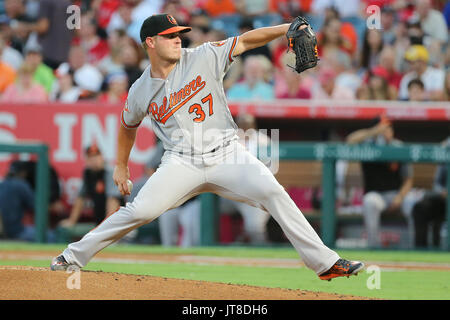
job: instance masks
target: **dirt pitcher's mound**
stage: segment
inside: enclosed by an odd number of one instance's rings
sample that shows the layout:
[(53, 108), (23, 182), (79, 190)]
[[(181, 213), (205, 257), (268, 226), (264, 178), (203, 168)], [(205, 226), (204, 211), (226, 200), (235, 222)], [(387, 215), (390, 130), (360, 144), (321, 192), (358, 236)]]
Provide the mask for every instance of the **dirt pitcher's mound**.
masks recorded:
[(258, 287), (253, 286), (225, 284), (202, 281), (172, 279), (149, 276), (131, 275), (115, 273), (84, 271), (76, 273), (69, 273), (61, 271), (53, 272), (46, 268), (18, 266), (0, 266), (0, 299), (9, 300), (25, 299), (30, 300), (51, 300), (55, 299), (62, 300), (68, 299), (81, 300), (204, 300), (295, 300), (306, 299), (311, 300), (362, 299), (357, 297), (326, 293), (317, 293), (308, 291)]

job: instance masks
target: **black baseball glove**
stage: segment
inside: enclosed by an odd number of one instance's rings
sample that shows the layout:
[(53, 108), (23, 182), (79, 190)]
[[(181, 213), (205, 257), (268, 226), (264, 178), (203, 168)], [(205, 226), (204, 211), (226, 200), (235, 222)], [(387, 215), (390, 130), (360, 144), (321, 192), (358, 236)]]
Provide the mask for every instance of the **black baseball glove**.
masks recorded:
[[(290, 49), (294, 51), (296, 58), (296, 63), (295, 67), (291, 66), (296, 72), (300, 73), (308, 69), (316, 66), (319, 60), (318, 56), (317, 47), (317, 40), (315, 34), (310, 25), (305, 18), (299, 16), (294, 19), (289, 28), (286, 34), (288, 42), (288, 52)], [(303, 25), (306, 25), (307, 27), (301, 30), (298, 29)]]

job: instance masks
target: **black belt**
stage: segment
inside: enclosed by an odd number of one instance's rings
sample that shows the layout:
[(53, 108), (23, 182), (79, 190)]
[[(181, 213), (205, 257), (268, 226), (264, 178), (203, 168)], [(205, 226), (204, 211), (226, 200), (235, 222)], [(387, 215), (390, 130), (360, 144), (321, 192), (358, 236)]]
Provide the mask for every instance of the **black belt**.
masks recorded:
[(217, 147), (212, 150), (211, 149), (211, 153), (218, 151), (221, 148), (226, 147), (230, 145), (231, 143), (230, 139), (229, 141), (227, 141), (222, 145), (217, 146)]

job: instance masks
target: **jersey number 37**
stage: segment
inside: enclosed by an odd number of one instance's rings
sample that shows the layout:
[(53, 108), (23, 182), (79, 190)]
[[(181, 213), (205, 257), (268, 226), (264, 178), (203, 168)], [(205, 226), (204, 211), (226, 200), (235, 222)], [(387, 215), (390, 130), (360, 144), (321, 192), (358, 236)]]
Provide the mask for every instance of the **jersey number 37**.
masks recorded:
[[(191, 105), (188, 110), (190, 114), (195, 113), (196, 117), (192, 120), (195, 122), (202, 122), (205, 120), (206, 116), (201, 104), (196, 103), (192, 105)], [(204, 104), (208, 103), (209, 111), (209, 116), (213, 115), (213, 101), (211, 93), (209, 94), (200, 100)]]

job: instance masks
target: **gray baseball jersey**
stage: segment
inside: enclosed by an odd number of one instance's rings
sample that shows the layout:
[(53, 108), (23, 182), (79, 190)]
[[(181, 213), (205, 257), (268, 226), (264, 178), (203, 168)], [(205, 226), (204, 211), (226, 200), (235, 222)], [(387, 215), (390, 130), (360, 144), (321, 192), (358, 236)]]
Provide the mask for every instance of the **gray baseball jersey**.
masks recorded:
[(128, 128), (136, 128), (147, 114), (151, 119), (154, 131), (163, 143), (165, 149), (173, 151), (200, 154), (208, 152), (230, 140), (236, 140), (237, 127), (228, 108), (222, 81), (233, 60), (232, 55), (239, 37), (233, 37), (223, 41), (209, 42), (195, 48), (183, 49), (181, 58), (169, 75), (167, 79), (152, 78), (150, 75), (151, 65), (147, 67), (141, 76), (130, 88), (126, 105), (122, 113), (122, 125)]

